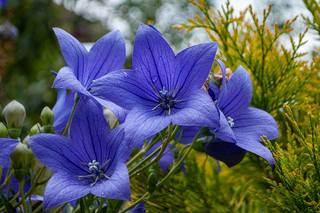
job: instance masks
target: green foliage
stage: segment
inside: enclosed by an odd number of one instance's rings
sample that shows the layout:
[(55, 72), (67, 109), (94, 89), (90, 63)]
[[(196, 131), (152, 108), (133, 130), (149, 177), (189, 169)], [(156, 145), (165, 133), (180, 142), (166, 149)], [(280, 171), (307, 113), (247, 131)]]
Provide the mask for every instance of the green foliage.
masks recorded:
[(275, 179), (268, 179), (268, 182), (271, 186), (271, 191), (265, 198), (270, 206), (274, 208), (279, 209), (283, 212), (320, 212), (320, 167), (319, 163), (320, 157), (320, 134), (319, 111), (317, 112), (309, 108), (309, 113), (305, 117), (305, 122), (298, 124), (293, 112), (290, 107), (286, 105), (284, 108), (283, 116), (286, 122), (287, 140), (288, 143), (284, 145), (268, 143), (277, 161), (277, 165), (275, 171), (274, 170)]
[[(236, 167), (232, 170), (227, 169), (224, 165), (220, 174), (217, 173), (217, 162), (211, 158), (199, 154), (194, 152), (187, 159), (185, 163), (185, 169), (178, 174), (173, 176), (161, 187), (156, 190), (146, 202), (148, 212), (219, 212), (268, 212), (262, 201), (256, 199), (254, 194), (257, 188), (263, 188), (264, 184), (261, 180), (258, 184), (255, 178), (258, 179), (261, 174), (258, 170), (254, 170), (250, 162), (246, 160), (241, 167)], [(135, 200), (145, 192), (147, 175), (148, 174), (142, 173), (132, 180), (132, 188), (134, 195), (133, 200)]]

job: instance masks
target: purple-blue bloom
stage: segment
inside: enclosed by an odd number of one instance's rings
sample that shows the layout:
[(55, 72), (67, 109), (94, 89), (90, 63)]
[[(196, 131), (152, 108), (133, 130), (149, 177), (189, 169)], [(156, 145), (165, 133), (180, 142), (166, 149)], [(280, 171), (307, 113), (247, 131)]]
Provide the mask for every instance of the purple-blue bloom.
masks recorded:
[[(59, 28), (53, 28), (54, 31), (59, 42), (61, 52), (67, 65), (60, 70), (57, 75), (53, 85), (55, 88), (64, 89), (69, 89), (83, 96), (90, 97), (104, 106), (108, 107), (121, 120), (123, 120), (125, 116), (125, 111), (120, 107), (109, 101), (104, 100), (93, 95), (90, 92), (93, 80), (99, 78), (112, 71), (120, 69), (123, 67), (125, 60), (125, 45), (123, 37), (119, 31), (114, 31), (104, 36), (98, 40), (88, 52), (82, 44), (70, 34)], [(62, 124), (66, 125), (68, 116), (55, 115), (62, 119), (63, 117)], [(68, 105), (68, 100), (66, 100), (66, 105)], [(64, 100), (62, 96), (60, 100)]]
[[(220, 123), (221, 128), (216, 130), (213, 136), (206, 137), (205, 141), (205, 152), (215, 158), (224, 162), (230, 167), (239, 163), (243, 158), (247, 151), (251, 152), (260, 156), (267, 160), (272, 166), (276, 163), (270, 151), (260, 141), (260, 136), (265, 136), (271, 140), (278, 138), (278, 128), (276, 123), (272, 116), (266, 112), (257, 108), (249, 107), (252, 97), (252, 83), (249, 75), (241, 66), (236, 70), (229, 80), (226, 80), (224, 63), (220, 62), (220, 65), (223, 73), (222, 84), (220, 88), (215, 84), (211, 82), (209, 89), (209, 93), (214, 101), (216, 102), (220, 111)], [(196, 128), (191, 128), (186, 136), (189, 136), (196, 133)]]
[[(112, 72), (99, 79), (95, 80), (92, 87), (92, 93), (96, 96), (107, 99), (124, 108), (130, 110), (126, 118), (126, 131), (136, 134), (132, 137), (146, 139), (161, 131), (171, 123), (175, 125), (186, 126), (207, 126), (211, 128), (215, 128), (219, 127), (219, 119), (218, 112), (210, 96), (201, 88), (208, 76), (217, 50), (217, 43), (206, 43), (190, 47), (182, 51), (176, 55), (163, 37), (153, 26), (141, 25), (136, 35), (133, 52), (132, 61), (132, 71)], [(142, 140), (137, 140), (136, 146), (141, 146)]]
[(10, 157), (11, 153), (12, 153), (19, 142), (20, 141), (16, 139), (6, 138), (0, 138), (0, 166), (4, 168), (9, 168), (10, 166)]
[(79, 101), (70, 129), (70, 137), (66, 137), (52, 134), (41, 134), (30, 137), (30, 145), (34, 153), (41, 162), (53, 171), (53, 175), (46, 187), (44, 195), (44, 206), (48, 209), (64, 203), (76, 200), (90, 193), (100, 197), (123, 200), (130, 200), (130, 189), (128, 172), (125, 162), (128, 157), (128, 150), (124, 141), (124, 134), (123, 130), (119, 128), (110, 130), (108, 125), (102, 114), (102, 106), (98, 105), (90, 99), (83, 99)]

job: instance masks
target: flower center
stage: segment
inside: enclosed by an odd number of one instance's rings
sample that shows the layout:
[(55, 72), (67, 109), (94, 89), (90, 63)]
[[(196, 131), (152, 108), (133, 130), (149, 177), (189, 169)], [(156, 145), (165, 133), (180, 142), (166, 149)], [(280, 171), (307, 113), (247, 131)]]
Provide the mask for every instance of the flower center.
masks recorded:
[(111, 178), (105, 174), (106, 167), (108, 166), (109, 162), (109, 160), (107, 160), (101, 165), (100, 166), (100, 162), (95, 160), (90, 161), (92, 162), (87, 163), (87, 172), (90, 174), (85, 175), (81, 175), (77, 177), (81, 180), (86, 179), (92, 180), (91, 186), (93, 186), (100, 180), (105, 178), (108, 179)]
[(227, 119), (227, 121), (230, 127), (233, 127), (234, 125), (234, 119), (232, 117), (228, 116)]
[(168, 94), (168, 91), (166, 90), (163, 90), (159, 91), (159, 96), (160, 94), (159, 101), (160, 107), (164, 110), (169, 110), (173, 107), (175, 102), (173, 97), (171, 96), (173, 95)]
[(167, 112), (170, 116), (172, 108), (174, 108), (175, 103), (178, 102), (168, 90), (164, 89), (163, 89), (159, 91), (158, 96), (158, 104), (151, 110), (154, 110), (158, 108), (159, 107), (163, 110)]

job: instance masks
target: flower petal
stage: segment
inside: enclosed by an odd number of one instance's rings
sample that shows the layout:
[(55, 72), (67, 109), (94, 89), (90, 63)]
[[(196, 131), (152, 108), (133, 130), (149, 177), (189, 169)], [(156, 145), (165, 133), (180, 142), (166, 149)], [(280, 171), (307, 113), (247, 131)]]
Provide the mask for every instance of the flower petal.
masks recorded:
[(63, 89), (58, 89), (57, 100), (52, 110), (54, 115), (54, 123), (53, 125), (56, 132), (62, 132), (66, 125), (68, 120), (71, 113), (71, 110), (74, 103), (74, 93), (67, 94), (67, 90)]
[(220, 126), (220, 127), (216, 129), (213, 129), (210, 131), (214, 132), (216, 138), (218, 138), (223, 141), (227, 142), (231, 142), (235, 143), (236, 141), (236, 139), (232, 129), (229, 124), (227, 120), (227, 119), (223, 113), (219, 110)]
[(126, 58), (125, 47), (125, 43), (123, 37), (119, 31), (114, 31), (109, 33), (101, 38), (94, 44), (89, 53), (88, 58), (88, 66), (84, 75), (84, 81), (85, 79), (84, 85), (89, 86), (93, 80), (99, 78), (104, 75), (111, 71), (116, 70), (123, 68), (124, 63)]
[(62, 55), (64, 56), (64, 59), (67, 64), (72, 70), (77, 79), (79, 79), (82, 83), (83, 73), (85, 71), (85, 67), (87, 51), (81, 43), (71, 35), (65, 31), (59, 28), (53, 28), (59, 43)]
[(66, 137), (58, 135), (50, 134), (38, 134), (29, 138), (29, 144), (33, 152), (36, 156), (43, 164), (51, 169), (55, 172), (62, 171), (72, 174), (81, 174), (84, 172), (86, 172), (80, 165), (81, 162), (86, 162), (83, 157), (80, 153), (76, 153), (70, 146), (70, 140)]
[(146, 83), (138, 74), (137, 76), (137, 71), (117, 71), (110, 73), (99, 79), (94, 82), (91, 89), (91, 93), (95, 96), (104, 99), (109, 100), (122, 107), (126, 109), (132, 109), (132, 108), (140, 105), (147, 106), (151, 109), (153, 108), (157, 99), (156, 95), (153, 92), (153, 90), (148, 88)]
[(199, 89), (190, 94), (189, 93), (189, 97), (176, 106), (181, 108), (174, 113), (169, 117), (172, 117), (172, 123), (183, 126), (193, 126), (208, 127), (214, 129), (219, 128), (219, 115), (218, 110), (216, 106), (213, 102), (209, 95), (204, 91)]
[(193, 140), (194, 138), (201, 129), (201, 127), (192, 126), (189, 126), (181, 128), (182, 133), (179, 133), (177, 134), (179, 138), (180, 134), (182, 134), (181, 137), (181, 138), (179, 142), (183, 144), (190, 144)]
[(121, 124), (124, 121), (127, 114), (128, 113), (127, 110), (110, 101), (105, 100), (95, 96), (92, 96), (92, 98), (96, 100), (98, 103), (107, 108), (114, 114)]
[(112, 199), (123, 200), (130, 200), (131, 196), (130, 188), (130, 184), (128, 172), (127, 168), (125, 164), (126, 163), (119, 163), (116, 168), (114, 172), (109, 179), (102, 181), (94, 186), (91, 190), (90, 192), (95, 195), (101, 197)]
[(101, 162), (105, 162), (105, 160), (114, 157), (107, 154), (115, 155), (117, 149), (109, 150), (108, 148), (109, 141), (107, 141), (108, 134), (110, 131), (109, 126), (105, 119), (104, 119), (102, 106), (99, 105), (90, 99), (80, 99), (78, 104), (71, 124), (70, 131), (70, 136), (72, 141), (72, 145), (73, 149), (80, 153), (84, 156), (86, 156), (87, 162), (94, 160)]
[(0, 138), (0, 166), (4, 167), (5, 168), (9, 168), (10, 166), (10, 155), (15, 148), (16, 146), (19, 142), (17, 139), (5, 138)]
[(271, 140), (278, 138), (278, 128), (276, 123), (272, 116), (265, 111), (254, 108), (249, 108), (247, 111), (243, 112), (235, 118), (234, 125), (235, 123), (233, 130), (236, 137), (237, 143), (238, 146), (246, 150), (256, 154), (266, 159), (272, 166), (275, 162), (271, 152), (265, 147), (260, 143), (260, 137), (265, 136)]
[(146, 25), (140, 25), (140, 26), (136, 34), (134, 46), (133, 50), (132, 63), (134, 70), (138, 70), (140, 77), (145, 79), (143, 80), (156, 87), (158, 91), (162, 89), (166, 89), (168, 90), (173, 89), (173, 83), (175, 64), (175, 55), (173, 51), (169, 45), (166, 41), (162, 36), (160, 32), (153, 27)]
[(89, 96), (90, 96), (90, 94), (87, 90), (76, 77), (72, 70), (68, 67), (63, 67), (58, 73), (54, 82), (53, 85), (54, 88), (69, 89), (75, 92), (78, 92), (84, 95)]
[(230, 143), (221, 141), (214, 141), (216, 142), (211, 142), (206, 144), (205, 147), (205, 152), (216, 159), (221, 161), (225, 163), (228, 167), (231, 167), (237, 164), (242, 160), (246, 153), (246, 151), (240, 148), (236, 145), (234, 143)]
[(209, 43), (201, 44), (190, 47), (182, 51), (176, 56), (176, 60), (178, 61), (177, 65), (177, 69), (175, 72), (175, 84), (174, 88), (179, 90), (177, 95), (184, 96), (185, 93), (194, 89), (199, 89), (203, 86), (205, 81), (208, 77), (213, 62), (217, 51), (217, 43), (213, 42)]
[(246, 110), (250, 103), (252, 98), (252, 83), (249, 75), (240, 65), (231, 77), (230, 79), (221, 89), (218, 101), (218, 105), (222, 112), (227, 116), (234, 117), (243, 110)]
[(161, 131), (165, 128), (170, 124), (171, 120), (169, 116), (164, 116), (158, 112), (149, 109), (135, 108), (129, 112), (125, 121), (124, 126), (126, 134), (126, 137), (134, 139), (134, 140), (130, 142), (132, 143), (132, 147), (140, 147), (143, 145), (143, 141), (153, 136)]
[(60, 173), (55, 173), (49, 181), (46, 187), (44, 195), (44, 207), (45, 209), (49, 209), (55, 207), (56, 207), (64, 203), (70, 202), (85, 196), (90, 192), (90, 187), (84, 185), (74, 177), (67, 173), (63, 173), (59, 172)]

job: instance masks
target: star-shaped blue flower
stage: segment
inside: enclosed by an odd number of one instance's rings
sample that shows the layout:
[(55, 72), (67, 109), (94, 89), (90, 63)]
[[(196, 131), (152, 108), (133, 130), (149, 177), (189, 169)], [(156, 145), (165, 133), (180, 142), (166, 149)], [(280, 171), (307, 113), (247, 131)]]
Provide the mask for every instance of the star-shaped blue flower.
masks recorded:
[[(240, 66), (233, 74), (229, 80), (226, 79), (226, 72), (224, 64), (220, 61), (218, 61), (221, 67), (222, 73), (222, 83), (221, 87), (212, 82), (209, 86), (209, 94), (218, 106), (220, 114), (220, 129), (210, 129), (209, 136), (202, 138), (205, 145), (205, 152), (215, 158), (225, 163), (230, 167), (239, 163), (248, 151), (258, 155), (265, 159), (273, 166), (275, 163), (272, 153), (261, 143), (260, 138), (265, 135), (270, 140), (276, 139), (278, 136), (278, 127), (273, 117), (265, 111), (249, 106), (252, 98), (252, 83), (249, 74)], [(190, 127), (184, 129), (183, 138), (184, 143), (189, 143), (200, 128), (201, 127)]]
[(31, 147), (34, 153), (41, 162), (53, 171), (53, 175), (46, 187), (44, 195), (44, 204), (46, 209), (51, 208), (67, 202), (76, 200), (90, 193), (100, 197), (123, 200), (130, 200), (130, 194), (129, 177), (125, 162), (128, 156), (127, 148), (124, 142), (124, 133), (122, 129), (118, 129), (110, 130), (102, 114), (102, 107), (89, 99), (79, 101), (79, 103), (72, 122), (70, 132), (70, 137), (66, 137), (52, 134), (41, 134), (33, 136), (29, 139)]
[[(221, 112), (221, 127), (226, 127), (216, 131), (216, 140), (212, 143), (208, 143), (205, 148), (207, 153), (215, 158), (224, 162), (229, 166), (235, 165), (241, 161), (247, 151), (257, 154), (265, 159), (273, 166), (275, 163), (272, 153), (261, 143), (260, 138), (265, 135), (270, 140), (276, 139), (278, 136), (278, 128), (274, 119), (271, 115), (264, 111), (253, 107), (249, 107), (252, 97), (252, 83), (249, 74), (240, 65), (233, 74), (229, 80), (226, 79), (225, 74), (225, 66), (220, 62), (223, 74), (222, 85), (220, 89), (214, 83), (210, 84), (209, 92), (214, 101), (216, 101)], [(230, 127), (232, 131), (231, 138), (230, 135)], [(229, 143), (224, 141), (235, 142), (233, 143)]]
[[(133, 52), (132, 61), (132, 71), (113, 72), (95, 81), (92, 86), (92, 94), (109, 100), (120, 106), (129, 110), (126, 120), (126, 131), (135, 133), (137, 137), (148, 138), (154, 135), (166, 127), (171, 123), (175, 125), (188, 126), (192, 126), (196, 125), (214, 128), (219, 127), (219, 121), (218, 112), (213, 102), (210, 97), (202, 88), (203, 85), (209, 74), (217, 49), (217, 43), (209, 43), (193, 46), (182, 51), (176, 55), (160, 33), (153, 27), (145, 25), (141, 25), (136, 35)], [(141, 142), (135, 145), (140, 146)]]
[[(88, 52), (81, 43), (70, 34), (59, 28), (53, 28), (54, 31), (58, 40), (62, 54), (67, 65), (59, 71), (54, 82), (53, 87), (61, 89), (69, 89), (73, 91), (69, 97), (72, 96), (70, 99), (73, 100), (73, 94), (77, 93), (82, 96), (86, 96), (91, 98), (112, 110), (121, 121), (125, 116), (125, 111), (120, 107), (109, 101), (104, 100), (93, 95), (90, 92), (93, 80), (99, 78), (112, 71), (120, 69), (123, 67), (126, 58), (125, 51), (125, 45), (123, 37), (119, 31), (114, 31), (104, 36), (97, 41)], [(59, 121), (59, 123), (55, 122), (57, 127), (64, 126), (67, 122), (69, 116), (68, 116), (56, 114), (55, 116), (64, 119)], [(60, 98), (60, 102), (67, 97), (62, 95)], [(66, 99), (66, 105), (70, 105), (70, 101)], [(65, 105), (64, 110), (70, 113), (70, 112)]]

